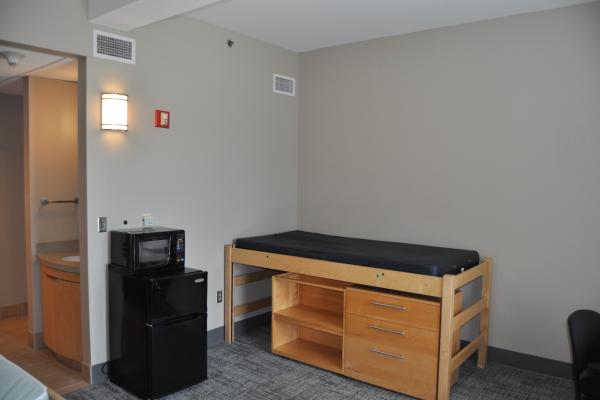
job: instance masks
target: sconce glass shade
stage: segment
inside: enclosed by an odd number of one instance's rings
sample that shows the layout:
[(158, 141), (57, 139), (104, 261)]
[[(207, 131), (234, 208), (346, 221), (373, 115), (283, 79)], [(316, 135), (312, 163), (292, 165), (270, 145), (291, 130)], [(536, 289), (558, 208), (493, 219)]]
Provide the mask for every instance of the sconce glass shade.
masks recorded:
[(102, 94), (101, 101), (101, 129), (104, 130), (120, 131), (124, 132), (128, 130), (127, 108), (128, 106), (128, 96), (120, 94)]

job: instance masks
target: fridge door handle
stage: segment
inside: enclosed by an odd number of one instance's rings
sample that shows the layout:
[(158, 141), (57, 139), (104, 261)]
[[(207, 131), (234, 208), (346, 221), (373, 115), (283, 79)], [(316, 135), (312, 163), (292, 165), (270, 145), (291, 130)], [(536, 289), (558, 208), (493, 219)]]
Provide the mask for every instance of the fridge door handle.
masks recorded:
[(184, 322), (190, 321), (201, 317), (206, 314), (198, 313), (193, 313), (195, 314), (191, 314), (184, 316), (178, 317), (165, 320), (157, 321), (146, 323), (146, 326), (151, 328), (155, 326), (166, 326), (173, 325)]

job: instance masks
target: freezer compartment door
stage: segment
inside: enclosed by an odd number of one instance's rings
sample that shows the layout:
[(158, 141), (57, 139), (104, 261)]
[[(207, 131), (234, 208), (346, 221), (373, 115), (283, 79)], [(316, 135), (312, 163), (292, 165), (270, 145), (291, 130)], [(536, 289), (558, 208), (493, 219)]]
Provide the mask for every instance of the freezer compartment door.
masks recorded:
[(206, 313), (193, 318), (170, 324), (148, 324), (147, 328), (150, 339), (150, 365), (151, 397), (155, 398), (170, 394), (205, 380), (207, 376), (207, 350)]
[(202, 271), (191, 273), (161, 276), (150, 279), (149, 284), (150, 295), (149, 296), (150, 303), (148, 319), (153, 322), (194, 314), (202, 314), (206, 313), (207, 290), (207, 273)]

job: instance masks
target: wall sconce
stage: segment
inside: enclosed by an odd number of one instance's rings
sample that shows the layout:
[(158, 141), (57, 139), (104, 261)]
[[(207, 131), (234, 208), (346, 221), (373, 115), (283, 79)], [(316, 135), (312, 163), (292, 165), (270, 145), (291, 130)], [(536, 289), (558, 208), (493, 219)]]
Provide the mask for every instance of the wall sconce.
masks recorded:
[(101, 130), (108, 130), (124, 132), (128, 131), (127, 106), (128, 108), (128, 96), (120, 94), (102, 94), (101, 99)]

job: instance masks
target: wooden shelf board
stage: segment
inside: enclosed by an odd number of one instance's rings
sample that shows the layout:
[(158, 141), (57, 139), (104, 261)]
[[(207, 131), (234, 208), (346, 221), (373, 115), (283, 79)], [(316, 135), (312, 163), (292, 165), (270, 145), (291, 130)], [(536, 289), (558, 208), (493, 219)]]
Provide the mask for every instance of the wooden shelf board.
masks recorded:
[(341, 374), (342, 372), (342, 351), (328, 346), (302, 339), (296, 339), (292, 341), (273, 349), (273, 353), (315, 366), (326, 370)]
[(284, 274), (276, 275), (275, 278), (289, 281), (294, 282), (298, 284), (309, 286), (318, 287), (338, 292), (343, 292), (346, 287), (352, 286), (352, 284), (346, 282), (310, 276), (293, 273), (286, 273)]
[(301, 326), (320, 331), (340, 336), (343, 334), (343, 315), (329, 311), (306, 306), (300, 304), (279, 311), (273, 312), (274, 317), (282, 321), (292, 323)]

